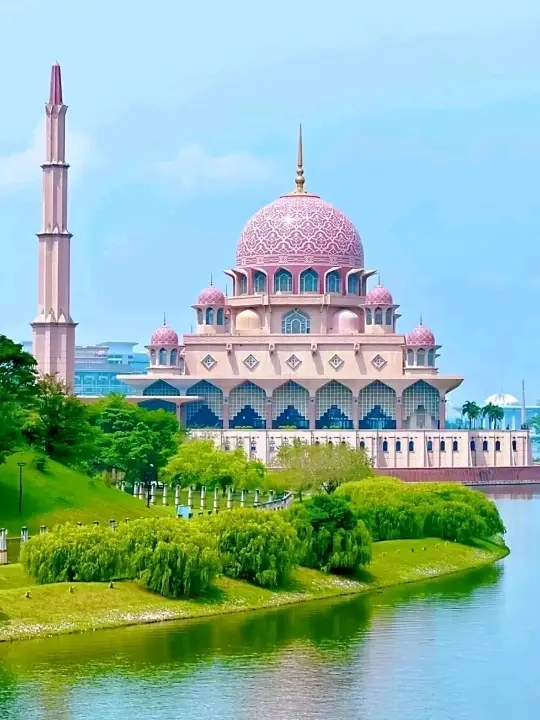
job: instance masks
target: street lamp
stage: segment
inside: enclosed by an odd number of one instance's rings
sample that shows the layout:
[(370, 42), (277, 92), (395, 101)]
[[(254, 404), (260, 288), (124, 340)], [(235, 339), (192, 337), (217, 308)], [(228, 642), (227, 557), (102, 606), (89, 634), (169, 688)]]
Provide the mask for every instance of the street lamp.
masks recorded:
[(150, 469), (147, 473), (147, 508), (151, 507), (150, 506), (151, 494), (152, 482), (154, 466), (152, 463), (149, 463), (149, 467)]
[(19, 468), (19, 497), (18, 508), (19, 514), (22, 513), (22, 506), (23, 484), (23, 468), (26, 463), (24, 462), (18, 462), (17, 464)]

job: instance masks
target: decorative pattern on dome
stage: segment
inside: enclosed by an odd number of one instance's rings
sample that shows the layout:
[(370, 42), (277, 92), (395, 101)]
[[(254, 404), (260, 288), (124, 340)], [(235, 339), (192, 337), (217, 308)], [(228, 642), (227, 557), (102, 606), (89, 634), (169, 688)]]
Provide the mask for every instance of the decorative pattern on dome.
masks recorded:
[(199, 295), (197, 304), (204, 305), (223, 305), (225, 302), (225, 297), (222, 291), (216, 287), (211, 285), (204, 289)]
[(293, 353), (286, 361), (289, 366), (294, 370), (298, 368), (302, 361), (295, 355)]
[(201, 361), (204, 367), (205, 367), (209, 370), (215, 365), (217, 361), (209, 354), (207, 354)]
[(258, 211), (246, 224), (237, 246), (237, 265), (241, 267), (252, 266), (299, 264), (304, 265), (321, 264), (331, 266), (363, 267), (364, 260), (361, 239), (353, 224), (337, 209), (317, 196), (311, 195), (291, 195), (281, 197)]
[(344, 361), (339, 355), (335, 354), (330, 358), (329, 363), (335, 370), (337, 370), (343, 365)]
[(177, 346), (179, 342), (178, 334), (171, 328), (165, 324), (157, 329), (152, 335), (150, 345), (164, 345)]
[(435, 345), (435, 337), (431, 330), (430, 330), (421, 324), (407, 335), (407, 345), (420, 346), (430, 346)]
[(393, 299), (391, 293), (385, 288), (381, 285), (378, 285), (367, 292), (365, 299), (365, 305), (368, 306), (393, 305)]
[(374, 367), (379, 370), (387, 364), (387, 361), (379, 354), (377, 354), (371, 361)]

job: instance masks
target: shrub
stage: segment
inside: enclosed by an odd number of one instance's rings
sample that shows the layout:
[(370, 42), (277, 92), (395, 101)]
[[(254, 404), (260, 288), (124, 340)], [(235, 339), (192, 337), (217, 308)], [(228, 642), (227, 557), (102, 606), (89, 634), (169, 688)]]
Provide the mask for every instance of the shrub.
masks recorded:
[(247, 580), (263, 587), (276, 587), (284, 584), (288, 578), (297, 558), (297, 538), (295, 530), (282, 513), (250, 509), (238, 509), (199, 521), (206, 531), (213, 534), (217, 539), (223, 573), (229, 577)]
[(220, 565), (215, 538), (203, 531), (200, 521), (185, 522), (173, 519), (156, 519), (152, 518), (135, 521), (122, 526), (118, 529), (117, 533), (122, 550), (123, 570), (128, 577), (137, 578), (149, 589), (168, 597), (192, 596), (200, 594), (209, 588), (220, 569)]
[(488, 539), (506, 531), (494, 503), (481, 493), (459, 485), (433, 483), (418, 485), (410, 485), (399, 480), (387, 478), (375, 478), (343, 484), (337, 491), (337, 495), (350, 500), (360, 519), (364, 521), (374, 540), (382, 540), (431, 536), (471, 543), (475, 539)]
[(109, 528), (102, 528), (94, 526), (76, 526), (68, 524), (56, 527), (53, 532), (34, 536), (22, 547), (21, 562), (28, 573), (39, 583), (69, 582), (78, 581), (87, 582), (106, 581), (118, 576), (121, 566), (121, 549), (115, 532)]
[(357, 570), (359, 566), (369, 563), (371, 558), (371, 538), (364, 523), (358, 519), (350, 504), (345, 498), (334, 495), (316, 495), (303, 504), (294, 506), (291, 512), (291, 519), (296, 528), (300, 544), (299, 555), (299, 564), (312, 568), (316, 568), (326, 572), (349, 572)]

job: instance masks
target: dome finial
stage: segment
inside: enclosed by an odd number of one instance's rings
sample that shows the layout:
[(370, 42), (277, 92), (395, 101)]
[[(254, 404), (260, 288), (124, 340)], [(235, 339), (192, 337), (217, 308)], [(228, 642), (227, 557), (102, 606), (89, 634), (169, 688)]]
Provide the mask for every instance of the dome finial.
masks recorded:
[(213, 286), (213, 276), (211, 272), (210, 277), (210, 286)]
[(164, 318), (163, 321), (163, 325), (166, 326), (166, 312), (164, 312), (163, 317)]
[(302, 130), (302, 126), (300, 123), (299, 127), (298, 146), (297, 162), (296, 185), (295, 194), (305, 194), (304, 186), (305, 180), (304, 176), (303, 161), (303, 149)]
[(378, 280), (378, 287), (382, 287), (380, 274), (379, 272), (377, 276)]
[(420, 314), (420, 321), (419, 323), (421, 327), (423, 324), (422, 311)]

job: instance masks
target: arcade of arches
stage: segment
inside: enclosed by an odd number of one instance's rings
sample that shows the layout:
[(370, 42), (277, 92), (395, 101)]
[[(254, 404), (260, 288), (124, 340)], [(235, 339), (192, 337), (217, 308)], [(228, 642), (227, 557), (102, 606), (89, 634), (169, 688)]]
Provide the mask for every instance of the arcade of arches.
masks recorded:
[[(270, 398), (262, 388), (250, 381), (246, 381), (232, 389), (227, 398), (219, 387), (203, 379), (187, 389), (186, 395), (200, 397), (197, 401), (183, 406), (183, 420), (187, 428), (242, 429), (322, 429), (343, 430), (364, 429), (368, 430), (415, 429), (438, 429), (445, 421), (440, 415), (441, 397), (437, 389), (423, 380), (418, 381), (406, 388), (400, 396), (388, 385), (378, 380), (371, 382), (356, 395), (345, 385), (333, 379), (315, 392), (315, 396), (311, 398), (307, 389), (293, 381), (286, 382), (275, 389)], [(180, 395), (179, 391), (161, 380), (143, 391), (150, 398), (154, 395)]]

